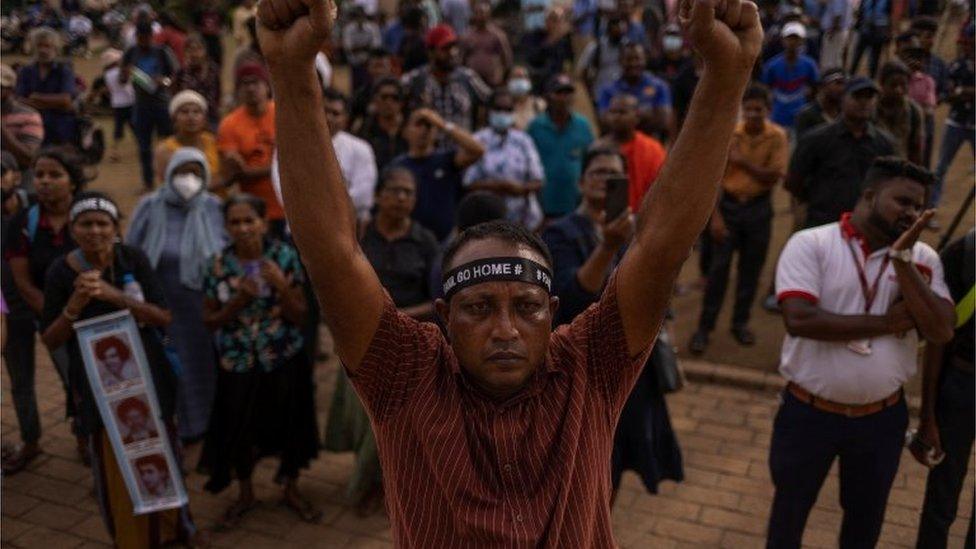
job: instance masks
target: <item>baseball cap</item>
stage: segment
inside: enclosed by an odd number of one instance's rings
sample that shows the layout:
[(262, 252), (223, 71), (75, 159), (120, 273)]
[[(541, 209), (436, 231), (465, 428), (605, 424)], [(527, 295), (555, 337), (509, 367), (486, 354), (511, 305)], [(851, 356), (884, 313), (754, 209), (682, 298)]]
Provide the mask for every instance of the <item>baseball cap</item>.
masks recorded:
[(0, 67), (0, 87), (11, 88), (15, 87), (17, 75), (15, 71), (9, 66), (3, 63)]
[(781, 32), (781, 37), (796, 36), (802, 39), (806, 39), (806, 30), (803, 24), (795, 21), (785, 24)]
[(845, 94), (853, 94), (862, 90), (869, 89), (877, 93), (880, 91), (878, 87), (872, 79), (864, 76), (859, 76), (849, 80), (845, 89)]
[(561, 73), (551, 77), (547, 83), (546, 88), (546, 92), (549, 93), (566, 90), (571, 91), (575, 90), (575, 86), (571, 78), (567, 74)]
[(835, 67), (824, 71), (821, 78), (821, 82), (824, 84), (831, 83), (837, 81), (847, 81), (847, 75), (843, 68)]
[(458, 38), (453, 29), (450, 25), (442, 23), (430, 29), (426, 36), (425, 43), (426, 47), (430, 49), (439, 48), (457, 42)]

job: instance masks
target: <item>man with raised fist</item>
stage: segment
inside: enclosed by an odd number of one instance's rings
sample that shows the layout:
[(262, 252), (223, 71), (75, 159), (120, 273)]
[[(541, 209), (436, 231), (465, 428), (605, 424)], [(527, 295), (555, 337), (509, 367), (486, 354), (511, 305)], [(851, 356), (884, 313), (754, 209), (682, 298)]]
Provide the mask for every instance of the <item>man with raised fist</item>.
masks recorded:
[(569, 324), (552, 332), (552, 319), (559, 302), (551, 293), (551, 260), (544, 244), (526, 229), (503, 221), (476, 225), (461, 233), (444, 256), (443, 298), (435, 303), (447, 331), (446, 339), (435, 325), (416, 321), (398, 312), (357, 244), (353, 212), (330, 141), (312, 61), (331, 30), (336, 9), (330, 0), (261, 0), (259, 39), (272, 73), (277, 103), (277, 130), (283, 197), (288, 220), (335, 340), (337, 353), (370, 415), (376, 436), (395, 543), (403, 547), (506, 545), (613, 547), (608, 469), (616, 421), (652, 345), (680, 269), (713, 208), (741, 98), (761, 43), (762, 33), (755, 4), (742, 0), (687, 0), (681, 7), (680, 16), (692, 43), (705, 65), (683, 128), (653, 188), (639, 208), (635, 238), (595, 304)]

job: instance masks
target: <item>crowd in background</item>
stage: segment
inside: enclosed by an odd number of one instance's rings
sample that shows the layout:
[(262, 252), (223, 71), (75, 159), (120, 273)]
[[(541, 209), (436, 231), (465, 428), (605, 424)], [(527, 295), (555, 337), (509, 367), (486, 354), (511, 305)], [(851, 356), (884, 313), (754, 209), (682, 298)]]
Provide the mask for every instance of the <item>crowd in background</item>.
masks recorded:
[[(241, 495), (221, 520), (229, 528), (256, 505), (250, 474), (259, 458), (276, 455), (285, 502), (304, 520), (316, 521), (322, 513), (297, 490), (299, 474), (320, 450), (357, 452), (346, 496), (363, 515), (383, 508), (382, 474), (368, 416), (341, 370), (323, 432), (316, 419), (312, 371), (320, 357), (318, 308), (288, 231), (277, 182), (274, 96), (256, 36), (255, 1), (232, 5), (210, 0), (165, 7), (100, 0), (60, 0), (19, 7), (3, 18), (3, 47), (29, 53), (29, 60), (0, 67), (2, 134), (3, 291), (7, 336), (4, 353), (22, 444), (3, 449), (3, 474), (19, 472), (41, 452), (35, 385), (35, 336), (39, 334), (64, 386), (80, 459), (95, 468), (107, 467), (103, 433), (70, 322), (128, 308), (145, 327), (143, 337), (174, 444), (203, 444), (201, 462), (184, 467), (210, 476), (205, 489), (219, 493), (236, 479)], [(604, 215), (608, 179), (626, 177), (628, 210), (635, 211), (654, 183), (687, 112), (701, 70), (670, 0), (573, 0), (356, 0), (345, 3), (332, 39), (315, 61), (334, 150), (357, 215), (362, 249), (398, 308), (414, 318), (436, 321), (433, 303), (440, 295), (441, 255), (462, 230), (488, 220), (506, 219), (539, 232), (553, 254), (554, 292), (562, 300), (556, 323), (567, 323), (597, 299), (633, 230), (628, 211), (615, 220)], [(725, 298), (733, 264), (737, 270), (731, 336), (744, 347), (757, 343), (749, 321), (757, 296), (770, 311), (780, 307), (773, 291), (758, 285), (771, 249), (774, 188), (781, 183), (791, 196), (794, 231), (833, 223), (855, 207), (866, 171), (878, 157), (897, 156), (935, 172), (928, 205), (953, 215), (958, 205), (942, 201), (949, 167), (965, 143), (975, 152), (973, 7), (966, 2), (923, 0), (761, 0), (765, 44), (744, 99), (716, 209), (698, 247), (702, 301), (697, 329), (683, 339), (693, 355), (705, 352)], [(624, 469), (636, 470), (651, 493), (661, 480), (683, 480), (680, 447), (670, 425), (664, 394), (680, 387), (674, 348), (678, 341), (667, 323), (619, 423), (611, 468), (615, 488)], [(122, 234), (118, 215), (73, 207), (91, 198), (112, 202), (109, 196), (84, 190), (99, 162), (118, 162), (127, 131), (136, 138), (140, 179), (124, 184), (142, 195)], [(98, 491), (110, 531), (120, 545), (164, 532), (120, 528), (119, 493)], [(98, 57), (103, 71), (90, 82), (73, 71), (72, 55)], [(192, 521), (178, 519), (173, 535), (195, 540)], [(122, 292), (127, 274), (142, 286), (141, 301)], [(349, 81), (337, 78), (334, 66), (348, 66)], [(952, 42), (955, 54), (944, 60), (937, 52)], [(935, 122), (939, 105), (949, 106), (944, 122)]]

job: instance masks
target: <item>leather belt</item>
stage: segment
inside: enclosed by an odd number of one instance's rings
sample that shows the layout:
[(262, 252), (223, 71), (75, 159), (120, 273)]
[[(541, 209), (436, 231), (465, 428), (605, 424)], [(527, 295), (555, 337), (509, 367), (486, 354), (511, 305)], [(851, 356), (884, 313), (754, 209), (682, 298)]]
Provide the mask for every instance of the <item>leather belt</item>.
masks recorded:
[(896, 404), (901, 400), (903, 391), (899, 389), (884, 399), (874, 402), (863, 404), (853, 405), (834, 402), (814, 395), (793, 382), (789, 382), (786, 389), (797, 398), (819, 410), (852, 418), (867, 416), (881, 411)]

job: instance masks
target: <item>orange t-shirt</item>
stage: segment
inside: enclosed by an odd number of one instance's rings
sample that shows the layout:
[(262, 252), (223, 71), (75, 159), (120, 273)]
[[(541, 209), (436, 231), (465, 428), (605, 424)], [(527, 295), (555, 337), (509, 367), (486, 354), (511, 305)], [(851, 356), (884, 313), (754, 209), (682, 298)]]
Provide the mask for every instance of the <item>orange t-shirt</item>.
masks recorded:
[(662, 144), (653, 138), (639, 131), (635, 131), (634, 138), (630, 141), (620, 146), (620, 152), (626, 158), (629, 183), (629, 204), (632, 211), (637, 212), (645, 194), (656, 179), (666, 157), (666, 152)]
[[(257, 118), (251, 116), (243, 106), (237, 108), (228, 114), (220, 123), (217, 140), (219, 150), (223, 153), (235, 152), (240, 155), (247, 167), (270, 167), (275, 149), (275, 106), (272, 100), (262, 116)], [(284, 219), (284, 211), (275, 194), (270, 177), (240, 183), (241, 191), (260, 197), (266, 202), (268, 220)]]

